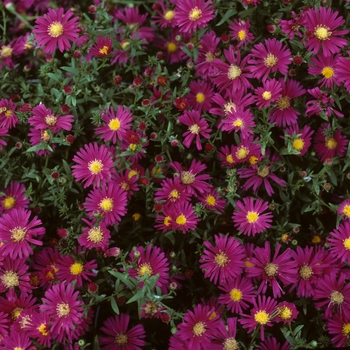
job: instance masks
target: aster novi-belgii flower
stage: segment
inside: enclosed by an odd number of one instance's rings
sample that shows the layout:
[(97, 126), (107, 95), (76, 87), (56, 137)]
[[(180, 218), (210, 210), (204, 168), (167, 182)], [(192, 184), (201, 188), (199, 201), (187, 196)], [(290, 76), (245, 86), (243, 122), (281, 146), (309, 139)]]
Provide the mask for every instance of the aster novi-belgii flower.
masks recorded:
[(12, 180), (6, 188), (1, 190), (4, 194), (4, 196), (0, 196), (0, 212), (8, 212), (14, 209), (21, 209), (19, 208), (27, 209), (29, 202), (29, 198), (26, 197), (25, 191), (26, 189), (24, 185), (20, 183)]
[[(330, 237), (327, 238), (327, 242), (330, 248), (329, 250), (332, 255), (337, 258), (344, 262), (350, 262), (350, 221), (347, 220), (340, 224), (338, 228), (330, 232)], [(343, 204), (341, 205), (343, 208), (342, 212), (348, 213), (350, 208), (349, 199)]]

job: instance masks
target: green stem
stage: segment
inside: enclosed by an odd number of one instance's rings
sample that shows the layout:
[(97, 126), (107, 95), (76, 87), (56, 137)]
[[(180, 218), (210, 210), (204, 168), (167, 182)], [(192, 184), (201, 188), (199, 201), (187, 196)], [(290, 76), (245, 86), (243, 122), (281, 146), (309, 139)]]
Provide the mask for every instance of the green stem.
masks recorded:
[(27, 25), (27, 27), (31, 29), (32, 31), (34, 28), (23, 16), (18, 13), (17, 12), (15, 9), (14, 5), (12, 6), (7, 7), (7, 10), (17, 17), (18, 19)]

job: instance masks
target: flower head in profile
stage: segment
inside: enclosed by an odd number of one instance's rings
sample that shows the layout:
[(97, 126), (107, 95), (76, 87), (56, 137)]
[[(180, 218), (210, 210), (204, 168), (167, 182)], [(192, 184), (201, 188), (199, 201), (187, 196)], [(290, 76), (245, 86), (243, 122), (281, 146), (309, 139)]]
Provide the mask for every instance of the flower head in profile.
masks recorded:
[(295, 35), (297, 35), (301, 38), (302, 38), (302, 34), (299, 29), (305, 25), (305, 18), (303, 14), (302, 13), (300, 17), (297, 17), (296, 13), (293, 11), (291, 11), (292, 18), (289, 20), (284, 20), (280, 19), (279, 24), (283, 33), (288, 36), (289, 40), (293, 40)]
[(232, 237), (221, 235), (214, 235), (215, 241), (215, 245), (206, 240), (204, 243), (205, 248), (199, 261), (201, 269), (204, 270), (204, 277), (217, 284), (222, 284), (233, 279), (242, 273), (244, 266), (244, 250), (240, 243)]
[(308, 89), (307, 91), (311, 96), (315, 98), (310, 100), (306, 102), (306, 115), (309, 117), (313, 115), (320, 115), (321, 112), (324, 112), (327, 117), (331, 117), (332, 113), (339, 117), (343, 117), (344, 115), (338, 111), (333, 108), (334, 103), (334, 99), (328, 96), (327, 92), (322, 91), (317, 87), (313, 89)]
[(349, 213), (350, 207), (350, 201), (346, 200), (340, 205), (338, 209), (338, 213), (341, 212), (341, 215), (345, 216), (347, 220), (340, 224), (338, 228), (330, 232), (330, 237), (328, 237), (327, 242), (330, 248), (329, 251), (335, 258), (340, 259), (344, 262), (350, 262), (350, 223), (349, 219), (350, 219)]
[(101, 346), (101, 350), (139, 350), (147, 343), (143, 340), (146, 336), (146, 334), (143, 325), (139, 324), (129, 329), (130, 315), (122, 313), (121, 314), (110, 317), (104, 321), (103, 325), (100, 330), (103, 332), (103, 335), (99, 336), (99, 342)]
[(334, 12), (331, 8), (326, 8), (321, 6), (308, 9), (305, 13), (305, 25), (309, 34), (305, 46), (309, 51), (316, 55), (321, 49), (325, 57), (328, 56), (339, 53), (343, 47), (347, 45), (348, 41), (344, 38), (339, 38), (339, 36), (348, 34), (349, 30), (338, 30), (338, 27), (342, 26), (345, 22), (344, 18), (338, 15), (337, 11)]
[(196, 32), (200, 28), (206, 27), (209, 21), (214, 18), (214, 5), (212, 5), (210, 1), (200, 0), (180, 0), (176, 2), (175, 15), (174, 19), (181, 32), (185, 33)]
[(60, 52), (69, 50), (71, 46), (71, 42), (76, 42), (78, 35), (78, 25), (79, 17), (70, 18), (75, 14), (69, 9), (65, 14), (63, 8), (55, 9), (48, 8), (48, 13), (43, 16), (36, 19), (36, 23), (33, 32), (39, 47), (43, 48), (44, 53), (53, 54), (57, 46)]
[(264, 202), (260, 199), (255, 199), (251, 197), (243, 197), (243, 202), (239, 201), (236, 202), (237, 209), (233, 212), (232, 220), (233, 218), (234, 225), (239, 231), (246, 235), (250, 236), (250, 235), (254, 236), (258, 233), (262, 233), (267, 229), (271, 227), (272, 217), (272, 213), (262, 213), (268, 209), (268, 202)]
[(73, 158), (73, 161), (78, 164), (72, 165), (72, 173), (78, 182), (79, 181), (85, 182), (84, 189), (92, 184), (94, 187), (98, 187), (102, 183), (104, 183), (109, 180), (114, 172), (114, 164), (111, 153), (105, 145), (99, 145), (96, 143), (85, 144), (84, 148), (81, 148)]
[(31, 322), (28, 326), (28, 335), (36, 340), (42, 346), (50, 348), (52, 337), (52, 335), (50, 331), (50, 326), (51, 322), (50, 317), (47, 313), (34, 313), (31, 318)]

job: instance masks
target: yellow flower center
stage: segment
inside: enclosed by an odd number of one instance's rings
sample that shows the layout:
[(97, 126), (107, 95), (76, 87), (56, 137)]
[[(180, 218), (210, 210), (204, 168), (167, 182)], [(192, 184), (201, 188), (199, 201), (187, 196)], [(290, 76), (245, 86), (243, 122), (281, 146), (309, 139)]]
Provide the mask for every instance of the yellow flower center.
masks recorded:
[(121, 124), (118, 118), (114, 118), (109, 121), (108, 126), (112, 131), (116, 131), (120, 128)]
[(255, 321), (261, 325), (264, 325), (269, 322), (269, 315), (266, 311), (262, 310), (259, 310), (259, 311), (255, 313), (254, 318)]
[(206, 331), (205, 327), (205, 323), (203, 322), (200, 322), (196, 323), (193, 327), (193, 332), (195, 336), (202, 336), (205, 332)]
[(12, 242), (19, 242), (24, 240), (26, 235), (26, 228), (20, 227), (15, 227), (15, 228), (10, 230), (11, 234), (11, 238)]
[(128, 337), (127, 335), (123, 333), (119, 333), (119, 335), (118, 333), (115, 339), (115, 343), (119, 346), (123, 346), (128, 344)]
[(295, 139), (292, 144), (292, 148), (298, 151), (299, 151), (303, 150), (305, 143), (303, 139), (297, 138), (299, 139)]
[(130, 179), (134, 176), (136, 176), (134, 175), (138, 176), (138, 172), (134, 170), (130, 170), (129, 174), (128, 175), (128, 179)]
[(347, 323), (343, 325), (342, 329), (342, 333), (346, 336), (348, 336), (350, 332), (350, 323)]
[(243, 146), (239, 147), (239, 148), (236, 153), (236, 157), (239, 159), (243, 159), (247, 157), (249, 154), (249, 149)]
[(49, 126), (53, 126), (55, 125), (57, 121), (57, 117), (53, 115), (47, 115), (45, 118), (45, 123)]
[(57, 305), (56, 309), (58, 317), (63, 317), (69, 315), (70, 311), (70, 307), (69, 304), (65, 303), (61, 303)]
[(21, 347), (14, 347), (14, 350), (25, 350)]
[(170, 216), (166, 216), (163, 221), (163, 223), (165, 226), (169, 226), (170, 224), (171, 217)]
[(134, 213), (132, 216), (133, 220), (136, 221), (140, 220), (141, 216), (141, 214), (139, 213)]
[(240, 41), (244, 40), (246, 37), (246, 31), (244, 30), (240, 30), (237, 35)]
[(227, 338), (223, 344), (223, 350), (237, 350), (239, 349), (237, 341), (232, 337), (231, 338)]
[(251, 156), (249, 159), (249, 163), (252, 165), (256, 164), (258, 161), (259, 160), (258, 157), (254, 156)]
[(211, 52), (210, 51), (205, 54), (206, 60), (206, 62), (210, 62), (209, 63), (213, 61), (215, 59), (215, 55)]
[(42, 140), (46, 142), (50, 141), (50, 135), (47, 130), (43, 130), (45, 131), (41, 131), (41, 135), (40, 135)]
[(88, 164), (88, 168), (90, 171), (92, 175), (96, 175), (102, 171), (103, 167), (103, 163), (99, 160), (95, 159), (94, 161), (90, 161)]
[(323, 26), (317, 26), (315, 31), (314, 34), (316, 37), (318, 39), (322, 41), (327, 40), (332, 34), (333, 33), (329, 31), (330, 29), (329, 27)]
[(341, 292), (337, 291), (333, 291), (330, 296), (331, 302), (335, 304), (340, 305), (344, 300), (344, 296)]
[(179, 225), (185, 225), (187, 221), (186, 217), (184, 217), (186, 216), (182, 214), (180, 215), (176, 218), (176, 223)]
[(282, 306), (279, 315), (281, 319), (285, 321), (289, 320), (292, 316), (292, 311), (289, 307), (285, 306)]
[(224, 105), (224, 111), (226, 115), (230, 112), (231, 112), (231, 110), (232, 108), (235, 112), (236, 110), (236, 104), (230, 101), (230, 102)]
[(11, 313), (12, 319), (16, 320), (20, 315), (23, 310), (23, 308), (19, 307), (15, 308)]
[(234, 163), (233, 156), (230, 154), (226, 156), (226, 161), (231, 164), (233, 164)]
[(175, 16), (175, 12), (172, 10), (168, 10), (164, 15), (164, 19), (168, 20), (166, 21), (171, 21), (174, 17)]
[(266, 166), (265, 166), (261, 168), (259, 166), (259, 168), (257, 172), (257, 173), (259, 176), (264, 178), (268, 176), (269, 174), (269, 168)]
[(277, 265), (273, 263), (268, 263), (264, 268), (264, 270), (267, 276), (271, 277), (276, 275), (278, 271), (278, 265)]
[(19, 275), (12, 270), (8, 270), (10, 271), (6, 271), (1, 278), (2, 283), (8, 288), (15, 287), (19, 285)]
[(120, 187), (124, 189), (125, 191), (129, 191), (130, 187), (128, 183), (124, 181), (120, 183)]
[(48, 328), (46, 324), (41, 324), (38, 328), (37, 326), (37, 330), (41, 333), (42, 336), (48, 336), (49, 334), (50, 333)]
[(312, 269), (307, 265), (302, 266), (299, 270), (299, 275), (305, 280), (309, 279), (313, 273)]
[(337, 141), (333, 138), (330, 138), (326, 139), (326, 147), (331, 150), (335, 149), (337, 146)]
[(264, 60), (264, 62), (265, 66), (270, 68), (276, 65), (277, 65), (278, 61), (278, 58), (272, 54), (270, 52)]
[(80, 263), (76, 262), (74, 263), (70, 266), (70, 273), (73, 275), (80, 275), (82, 272), (84, 268), (84, 265)]
[(327, 79), (329, 79), (333, 77), (334, 76), (334, 72), (333, 68), (327, 66), (322, 69), (322, 75)]
[(104, 236), (102, 230), (99, 228), (101, 227), (94, 227), (90, 229), (87, 236), (87, 240), (92, 242), (94, 243), (98, 243), (102, 241)]
[(142, 278), (147, 272), (148, 277), (149, 277), (153, 274), (153, 270), (150, 264), (148, 263), (143, 263), (143, 265), (142, 263), (138, 269), (138, 273)]
[(179, 198), (180, 197), (180, 193), (175, 189), (171, 191), (168, 197), (171, 201), (172, 198), (174, 200)]
[(346, 250), (350, 250), (350, 238), (346, 238), (343, 242), (343, 244)]
[(277, 102), (278, 108), (283, 111), (284, 110), (290, 107), (290, 98), (287, 96), (283, 96), (279, 98)]
[(113, 200), (112, 198), (105, 198), (99, 203), (99, 207), (104, 211), (107, 212), (112, 211), (114, 205)]
[(264, 93), (262, 95), (263, 99), (268, 100), (270, 100), (272, 96), (272, 95), (270, 91), (264, 91)]
[(228, 256), (223, 252), (218, 252), (220, 253), (216, 254), (214, 260), (216, 264), (220, 267), (224, 267), (229, 261)]
[(196, 101), (199, 103), (203, 103), (205, 100), (205, 95), (202, 93), (197, 93), (196, 97)]
[(238, 119), (234, 121), (232, 125), (236, 127), (241, 127), (243, 126), (243, 122), (242, 119)]
[(120, 44), (122, 49), (124, 50), (128, 47), (126, 46), (129, 46), (130, 42), (126, 41), (125, 41)]
[(5, 198), (2, 203), (4, 207), (6, 210), (10, 209), (14, 207), (16, 203), (16, 199), (14, 197), (10, 196), (9, 196)]
[(189, 127), (189, 131), (193, 134), (199, 135), (198, 134), (200, 133), (201, 129), (199, 125), (198, 124), (194, 124)]
[(107, 46), (103, 46), (100, 50), (99, 48), (99, 53), (102, 55), (108, 55), (108, 53), (109, 47)]
[(2, 57), (6, 58), (11, 56), (13, 51), (13, 49), (12, 48), (7, 46), (3, 46), (0, 54), (1, 54)]
[(235, 65), (230, 65), (230, 67), (228, 71), (228, 75), (227, 73), (229, 79), (233, 80), (240, 76), (242, 72), (239, 66)]
[(236, 302), (241, 300), (243, 295), (241, 291), (238, 289), (235, 288), (230, 291), (230, 296), (233, 301)]
[(216, 200), (214, 196), (210, 195), (209, 194), (206, 198), (206, 203), (210, 206), (215, 206), (216, 204)]
[(259, 214), (257, 212), (249, 211), (248, 212), (246, 216), (246, 217), (248, 221), (248, 223), (252, 224), (253, 223), (257, 221), (259, 217)]
[(183, 171), (181, 175), (181, 180), (183, 184), (192, 184), (195, 180), (195, 175), (188, 171)]
[(62, 35), (64, 31), (63, 25), (59, 22), (56, 21), (52, 23), (49, 26), (47, 31), (50, 36), (56, 38)]
[(189, 19), (192, 21), (196, 21), (200, 19), (202, 16), (202, 12), (197, 6), (191, 10), (189, 15)]
[(167, 51), (172, 53), (176, 51), (177, 49), (177, 45), (173, 42), (169, 42), (167, 45)]
[(8, 109), (7, 109), (5, 113), (5, 116), (9, 118), (13, 116), (13, 114), (12, 110)]
[(343, 209), (343, 214), (348, 217), (350, 217), (350, 205), (345, 205)]

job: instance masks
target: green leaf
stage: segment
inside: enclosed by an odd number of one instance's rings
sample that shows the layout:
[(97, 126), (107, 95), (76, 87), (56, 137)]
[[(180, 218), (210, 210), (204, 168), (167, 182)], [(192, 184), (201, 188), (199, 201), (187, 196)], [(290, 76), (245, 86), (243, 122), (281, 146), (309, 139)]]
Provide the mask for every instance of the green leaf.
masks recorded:
[(226, 22), (230, 17), (237, 13), (238, 12), (234, 9), (229, 9), (222, 18), (218, 24), (215, 25), (218, 26), (219, 26)]
[(115, 300), (113, 296), (112, 296), (111, 300), (111, 304), (113, 311), (117, 314), (119, 314), (119, 308), (116, 301)]
[(69, 165), (66, 160), (62, 159), (63, 166), (65, 171), (67, 175), (71, 175), (71, 169)]

